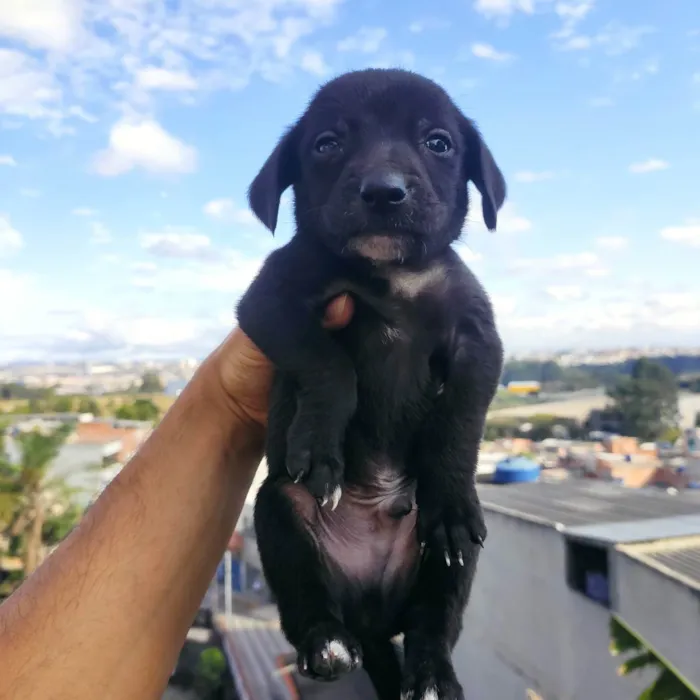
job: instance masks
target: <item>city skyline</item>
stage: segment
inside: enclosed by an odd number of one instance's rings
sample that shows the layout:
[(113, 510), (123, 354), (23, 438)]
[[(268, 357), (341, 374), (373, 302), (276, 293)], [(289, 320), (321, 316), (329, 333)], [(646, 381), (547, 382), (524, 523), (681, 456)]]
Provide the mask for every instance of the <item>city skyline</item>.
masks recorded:
[(427, 14), (418, 0), (403, 3), (401, 17), (375, 0), (272, 0), (251, 6), (219, 0), (175, 4), (160, 0), (29, 0), (0, 6), (0, 362), (135, 357), (204, 357), (235, 324), (234, 305), (267, 254), (292, 234), (291, 192), (287, 192), (274, 239), (246, 209), (245, 190), (287, 124), (294, 122), (319, 84), (342, 71), (370, 66), (410, 68), (437, 80), (478, 124), (509, 182), (509, 197), (493, 234), (479, 221), (480, 200), (472, 187), (472, 212), (459, 251), (491, 295), (508, 354), (643, 347), (696, 348), (700, 342), (700, 209), (694, 189), (700, 145), (689, 140), (700, 120), (700, 21), (693, 24), (695, 0), (679, 0), (672, 16), (659, 4), (614, 3), (609, 0), (466, 0), (449, 5), (450, 20)]

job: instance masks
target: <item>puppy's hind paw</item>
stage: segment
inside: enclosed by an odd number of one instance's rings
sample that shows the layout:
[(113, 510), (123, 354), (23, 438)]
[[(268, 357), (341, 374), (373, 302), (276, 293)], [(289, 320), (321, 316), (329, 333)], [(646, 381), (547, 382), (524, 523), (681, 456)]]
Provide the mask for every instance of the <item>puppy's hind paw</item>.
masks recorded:
[(420, 670), (416, 672), (409, 668), (406, 669), (402, 685), (401, 700), (465, 700), (463, 690), (456, 677), (451, 663), (447, 660), (428, 660), (420, 666)]
[(301, 674), (312, 679), (326, 681), (332, 681), (362, 666), (362, 652), (359, 644), (341, 625), (334, 623), (320, 624), (311, 630), (298, 651), (298, 667)]

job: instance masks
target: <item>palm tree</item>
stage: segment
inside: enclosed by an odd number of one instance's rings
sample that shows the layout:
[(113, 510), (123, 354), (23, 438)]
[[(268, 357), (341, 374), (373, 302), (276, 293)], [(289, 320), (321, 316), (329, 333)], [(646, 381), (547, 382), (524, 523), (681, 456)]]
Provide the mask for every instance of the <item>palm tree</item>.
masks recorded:
[(685, 681), (679, 677), (667, 663), (630, 630), (614, 617), (610, 618), (610, 651), (613, 656), (627, 655), (627, 659), (618, 668), (618, 674), (624, 676), (646, 669), (652, 669), (657, 672), (657, 677), (642, 693), (637, 700), (698, 700), (698, 696)]
[[(0, 532), (4, 531), (12, 540), (21, 539), (21, 552), (25, 576), (31, 574), (40, 563), (43, 541), (42, 533), (49, 517), (71, 506), (73, 497), (80, 490), (68, 484), (67, 474), (57, 474), (51, 467), (65, 441), (73, 431), (73, 424), (68, 423), (46, 433), (36, 430), (21, 432), (13, 438), (18, 445), (18, 458), (13, 462), (7, 459), (0, 460)], [(85, 469), (91, 471), (96, 467), (90, 466)]]

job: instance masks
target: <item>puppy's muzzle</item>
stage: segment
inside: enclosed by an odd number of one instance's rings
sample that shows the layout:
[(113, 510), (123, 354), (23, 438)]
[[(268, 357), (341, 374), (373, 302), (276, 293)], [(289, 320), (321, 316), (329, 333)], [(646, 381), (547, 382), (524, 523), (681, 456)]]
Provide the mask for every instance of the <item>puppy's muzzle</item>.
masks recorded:
[(397, 210), (408, 198), (408, 190), (404, 176), (400, 173), (395, 171), (376, 171), (365, 176), (361, 182), (359, 195), (365, 206), (374, 213), (391, 213)]

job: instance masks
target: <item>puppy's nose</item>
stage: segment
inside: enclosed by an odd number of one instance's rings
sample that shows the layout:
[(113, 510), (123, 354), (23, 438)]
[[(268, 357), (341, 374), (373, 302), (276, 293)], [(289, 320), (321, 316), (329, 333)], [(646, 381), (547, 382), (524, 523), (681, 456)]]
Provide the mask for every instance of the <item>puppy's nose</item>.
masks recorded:
[(392, 172), (385, 172), (383, 173), (376, 173), (366, 176), (363, 180), (360, 187), (360, 195), (362, 199), (369, 207), (378, 209), (385, 208), (390, 208), (400, 204), (407, 198), (407, 190), (404, 177), (400, 173)]

